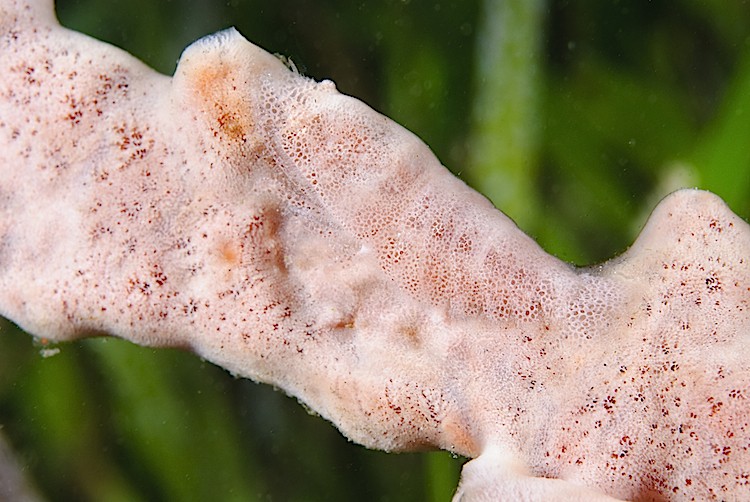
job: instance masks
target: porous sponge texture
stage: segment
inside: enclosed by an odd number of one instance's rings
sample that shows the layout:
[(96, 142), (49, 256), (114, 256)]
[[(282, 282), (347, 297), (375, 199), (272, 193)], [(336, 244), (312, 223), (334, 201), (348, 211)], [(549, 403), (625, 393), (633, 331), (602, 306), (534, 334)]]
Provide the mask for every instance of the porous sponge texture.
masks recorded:
[[(721, 498), (723, 493), (748, 495), (747, 355), (750, 229), (715, 197), (698, 191), (679, 192), (662, 203), (634, 247), (623, 256), (599, 267), (578, 271), (546, 254), (488, 201), (451, 176), (417, 137), (353, 98), (339, 94), (331, 82), (306, 79), (229, 29), (187, 48), (172, 79), (157, 75), (123, 52), (65, 30), (28, 8), (22, 15), (3, 18), (0, 61), (0, 310), (36, 335), (61, 340), (106, 332), (148, 345), (185, 347), (241, 376), (277, 385), (335, 423), (350, 438), (374, 448), (401, 450), (441, 447), (472, 457), (499, 451), (533, 476), (556, 477), (628, 498)], [(487, 467), (505, 469), (495, 461), (475, 464), (486, 481)]]

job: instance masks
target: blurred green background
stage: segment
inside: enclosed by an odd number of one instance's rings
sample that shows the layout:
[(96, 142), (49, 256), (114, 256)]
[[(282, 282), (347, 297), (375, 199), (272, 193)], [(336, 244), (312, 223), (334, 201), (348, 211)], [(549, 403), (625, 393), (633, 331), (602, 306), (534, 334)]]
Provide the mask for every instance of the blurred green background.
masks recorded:
[[(579, 265), (596, 263), (622, 252), (632, 241), (657, 200), (682, 185), (714, 190), (743, 218), (750, 213), (750, 4), (715, 0), (645, 1), (479, 0), (429, 2), (398, 0), (365, 3), (348, 0), (115, 0), (59, 0), (58, 11), (63, 24), (123, 47), (163, 73), (172, 73), (182, 48), (200, 36), (232, 25), (267, 50), (289, 56), (304, 75), (333, 79), (341, 91), (358, 97), (420, 135), (449, 168), (487, 195), (553, 254)], [(103, 501), (172, 500), (447, 500), (454, 490), (462, 461), (444, 453), (389, 455), (349, 444), (335, 429), (274, 389), (237, 379), (187, 353), (143, 349), (115, 340), (100, 339), (62, 345), (60, 354), (43, 359), (40, 347), (9, 323), (0, 321), (0, 428), (39, 493), (49, 500)]]

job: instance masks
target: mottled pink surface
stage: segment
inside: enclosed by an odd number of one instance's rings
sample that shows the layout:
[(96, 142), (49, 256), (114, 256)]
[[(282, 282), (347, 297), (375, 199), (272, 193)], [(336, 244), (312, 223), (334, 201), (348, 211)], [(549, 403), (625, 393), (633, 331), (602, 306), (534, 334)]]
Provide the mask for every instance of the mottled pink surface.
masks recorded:
[(415, 136), (352, 97), (340, 95), (330, 81), (317, 83), (295, 73), (231, 29), (201, 40), (186, 49), (173, 78), (160, 76), (120, 50), (58, 26), (49, 0), (0, 0), (0, 312), (36, 336), (56, 341), (109, 333), (147, 346), (184, 346), (236, 374), (279, 386), (334, 423), (346, 436), (369, 447), (390, 450), (443, 448), (477, 459), (466, 465), (457, 498), (471, 500), (632, 498), (689, 500), (750, 498), (748, 302), (750, 298), (750, 229), (714, 195), (697, 191), (678, 191), (660, 204), (634, 246), (622, 256), (598, 268), (577, 270), (546, 254), (490, 203), (452, 176)]

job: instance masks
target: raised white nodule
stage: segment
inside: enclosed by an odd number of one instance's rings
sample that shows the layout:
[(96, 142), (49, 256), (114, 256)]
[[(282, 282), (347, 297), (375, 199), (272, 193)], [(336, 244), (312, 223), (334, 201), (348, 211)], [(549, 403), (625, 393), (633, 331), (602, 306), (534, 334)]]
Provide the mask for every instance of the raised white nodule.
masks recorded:
[(699, 191), (678, 191), (660, 204), (636, 243), (626, 254), (596, 269), (576, 270), (548, 255), (483, 198), (450, 175), (415, 136), (357, 100), (338, 93), (330, 81), (317, 83), (293, 72), (231, 29), (198, 41), (186, 50), (172, 79), (157, 74), (122, 51), (58, 26), (48, 0), (1, 0), (0, 5), (0, 311), (34, 335), (59, 341), (107, 333), (149, 346), (184, 346), (234, 373), (283, 388), (334, 423), (346, 436), (367, 446), (387, 450), (445, 448), (477, 459), (467, 464), (457, 497), (466, 500), (557, 498), (750, 498), (749, 411), (750, 229), (715, 196)]

